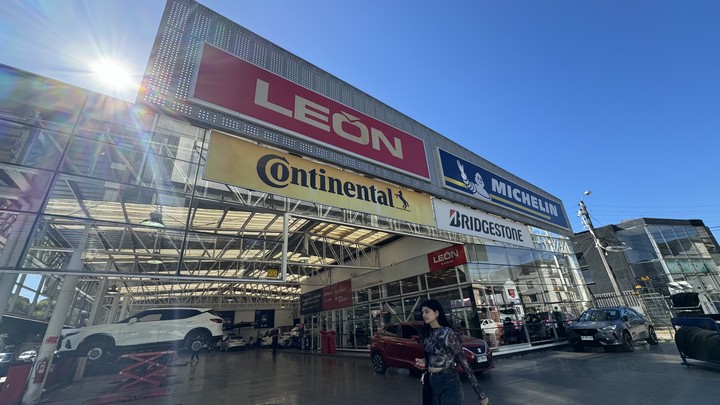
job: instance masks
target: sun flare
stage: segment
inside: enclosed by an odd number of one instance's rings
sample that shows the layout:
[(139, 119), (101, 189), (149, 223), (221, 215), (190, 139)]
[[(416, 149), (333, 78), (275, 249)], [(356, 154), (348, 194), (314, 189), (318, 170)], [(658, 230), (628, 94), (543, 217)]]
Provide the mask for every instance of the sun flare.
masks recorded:
[(116, 90), (121, 90), (126, 89), (134, 83), (126, 67), (122, 63), (111, 60), (100, 60), (92, 65), (91, 68), (94, 75), (98, 81), (109, 88)]

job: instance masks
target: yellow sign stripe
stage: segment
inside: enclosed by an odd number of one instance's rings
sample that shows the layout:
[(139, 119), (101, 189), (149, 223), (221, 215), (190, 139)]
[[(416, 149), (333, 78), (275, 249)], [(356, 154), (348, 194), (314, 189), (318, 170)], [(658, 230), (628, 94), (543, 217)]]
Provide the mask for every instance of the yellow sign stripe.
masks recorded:
[(435, 226), (434, 216), (430, 196), (367, 177), (362, 176), (285, 153), (262, 147), (223, 133), (212, 131), (204, 175), (205, 179), (285, 196), (301, 200), (345, 208), (424, 225)]

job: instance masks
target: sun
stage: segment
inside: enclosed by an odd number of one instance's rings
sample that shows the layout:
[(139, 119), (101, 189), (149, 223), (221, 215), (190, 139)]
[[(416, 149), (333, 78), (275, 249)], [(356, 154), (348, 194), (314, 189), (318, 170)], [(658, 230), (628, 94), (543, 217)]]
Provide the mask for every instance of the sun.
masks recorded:
[(102, 59), (91, 65), (91, 68), (96, 80), (106, 87), (115, 90), (123, 90), (127, 89), (134, 84), (127, 68), (120, 62), (106, 59)]

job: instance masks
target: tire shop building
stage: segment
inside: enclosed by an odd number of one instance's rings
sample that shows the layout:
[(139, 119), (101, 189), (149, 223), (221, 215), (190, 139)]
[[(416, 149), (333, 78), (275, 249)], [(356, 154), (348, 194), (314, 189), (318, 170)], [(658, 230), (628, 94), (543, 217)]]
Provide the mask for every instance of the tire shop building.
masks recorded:
[[(137, 100), (132, 104), (6, 66), (0, 67), (0, 273), (0, 313), (50, 322), (38, 358), (52, 351), (61, 327), (111, 323), (143, 309), (173, 306), (214, 308), (237, 334), (258, 338), (267, 328), (289, 329), (302, 324), (309, 349), (320, 347), (320, 331), (333, 330), (337, 349), (368, 350), (368, 339), (385, 323), (418, 319), (420, 301), (430, 297), (441, 301), (456, 325), (465, 324), (470, 335), (485, 337), (496, 350), (504, 350), (499, 325), (505, 317), (520, 322), (529, 311), (541, 314), (559, 310), (576, 315), (590, 302), (569, 238), (573, 233), (560, 199), (510, 173), (324, 71), (191, 0), (170, 0), (167, 4)], [(560, 339), (552, 330), (519, 345), (526, 348)]]

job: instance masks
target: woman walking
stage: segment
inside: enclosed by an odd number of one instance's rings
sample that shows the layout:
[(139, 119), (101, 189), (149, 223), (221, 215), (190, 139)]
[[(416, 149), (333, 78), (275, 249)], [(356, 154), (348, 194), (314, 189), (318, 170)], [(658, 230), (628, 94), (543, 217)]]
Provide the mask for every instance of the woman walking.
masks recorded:
[(463, 405), (463, 391), (460, 378), (455, 368), (456, 362), (465, 370), (480, 401), (481, 405), (488, 405), (489, 400), (477, 381), (465, 357), (461, 344), (461, 340), (457, 333), (451, 328), (441, 304), (436, 300), (426, 300), (421, 305), (422, 315), (425, 326), (425, 332), (423, 344), (425, 352), (425, 359), (416, 359), (416, 367), (426, 371), (423, 375), (423, 384), (428, 384), (431, 392), (432, 405)]

